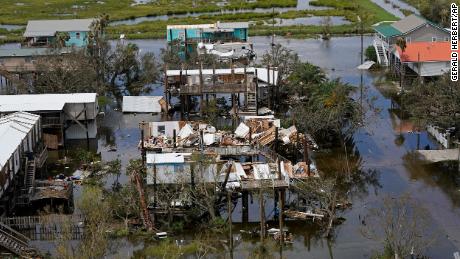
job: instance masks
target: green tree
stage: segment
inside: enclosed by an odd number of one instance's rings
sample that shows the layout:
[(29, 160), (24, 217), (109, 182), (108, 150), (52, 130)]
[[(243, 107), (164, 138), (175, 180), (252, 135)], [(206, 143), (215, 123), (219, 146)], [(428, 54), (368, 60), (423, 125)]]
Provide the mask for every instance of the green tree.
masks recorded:
[(262, 57), (262, 64), (264, 68), (268, 66), (277, 68), (278, 74), (278, 85), (282, 86), (286, 81), (289, 74), (291, 74), (300, 62), (298, 55), (293, 51), (285, 47), (280, 44), (276, 44), (271, 50), (267, 50)]
[(132, 184), (127, 184), (123, 186), (118, 190), (111, 192), (109, 196), (109, 201), (114, 217), (123, 220), (125, 230), (129, 230), (128, 229), (129, 218), (139, 218), (140, 216), (139, 211), (140, 213), (139, 203), (137, 202), (138, 198), (137, 192), (135, 188)]
[(138, 95), (149, 90), (149, 84), (154, 83), (159, 77), (159, 70), (153, 53), (147, 53), (141, 56), (137, 45), (132, 43), (124, 44), (119, 42), (109, 58), (109, 88), (115, 96), (120, 97), (123, 95)]
[(372, 46), (368, 46), (365, 51), (365, 56), (366, 60), (377, 62), (378, 61), (377, 56), (377, 54), (374, 47), (371, 45)]
[(107, 235), (110, 225), (111, 215), (111, 209), (110, 204), (105, 198), (101, 187), (89, 185), (84, 188), (81, 196), (77, 202), (77, 206), (84, 217), (85, 229), (85, 234), (83, 240), (76, 245), (70, 241), (71, 237), (61, 240), (57, 247), (57, 257), (66, 259), (79, 258), (87, 259), (96, 258), (102, 258), (107, 255), (109, 245), (108, 234)]
[(97, 88), (97, 75), (92, 65), (90, 58), (86, 56), (83, 50), (74, 49), (69, 53), (61, 54), (59, 50), (50, 50), (50, 55), (38, 57), (35, 64), (37, 71), (39, 71), (35, 82), (34, 91), (38, 93), (65, 93), (88, 92), (96, 92), (100, 93), (104, 92)]
[(300, 120), (298, 125), (300, 129), (313, 135), (319, 141), (324, 141), (329, 142), (333, 139), (340, 139), (343, 146), (344, 139), (350, 136), (359, 124), (359, 108), (357, 104), (350, 96), (353, 89), (351, 86), (343, 83), (337, 79), (311, 86), (307, 102), (300, 103), (293, 108), (293, 113), (296, 118), (308, 118), (304, 120)]
[(325, 73), (321, 69), (321, 68), (310, 63), (306, 62), (307, 63), (298, 63), (295, 67), (293, 71), (289, 75), (287, 81), (287, 88), (289, 94), (296, 94), (300, 96), (305, 96), (309, 95), (311, 90), (317, 85), (325, 82), (327, 78)]
[(452, 127), (460, 127), (460, 87), (458, 83), (450, 80), (450, 74), (448, 73), (434, 81), (426, 83), (420, 83), (416, 82), (405, 94), (406, 106), (407, 107), (406, 112), (409, 112), (413, 120), (421, 127), (425, 126), (429, 124), (435, 125), (445, 129)]

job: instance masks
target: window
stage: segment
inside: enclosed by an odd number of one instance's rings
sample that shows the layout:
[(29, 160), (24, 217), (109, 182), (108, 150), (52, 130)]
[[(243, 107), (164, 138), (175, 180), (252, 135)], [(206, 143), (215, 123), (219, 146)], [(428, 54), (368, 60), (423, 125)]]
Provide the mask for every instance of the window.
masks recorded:
[(437, 38), (436, 37), (432, 37), (432, 42), (436, 42), (437, 40)]
[(163, 134), (164, 136), (165, 132), (165, 127), (163, 124), (162, 126), (158, 126), (158, 130), (157, 128), (158, 134)]
[(76, 34), (76, 39), (80, 39), (80, 33), (78, 31)]
[(406, 43), (410, 43), (411, 41), (411, 37), (406, 37), (405, 41), (406, 39)]

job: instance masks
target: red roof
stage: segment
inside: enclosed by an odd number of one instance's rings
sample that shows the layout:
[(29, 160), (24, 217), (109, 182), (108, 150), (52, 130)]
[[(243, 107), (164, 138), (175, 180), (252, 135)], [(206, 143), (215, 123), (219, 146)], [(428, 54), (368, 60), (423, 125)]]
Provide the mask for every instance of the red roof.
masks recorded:
[(403, 62), (416, 62), (421, 61), (419, 62), (438, 61), (451, 61), (451, 55), (450, 44), (452, 43), (445, 41), (447, 42), (421, 42), (407, 43), (404, 53), (402, 51), (400, 47), (396, 45), (396, 48)]

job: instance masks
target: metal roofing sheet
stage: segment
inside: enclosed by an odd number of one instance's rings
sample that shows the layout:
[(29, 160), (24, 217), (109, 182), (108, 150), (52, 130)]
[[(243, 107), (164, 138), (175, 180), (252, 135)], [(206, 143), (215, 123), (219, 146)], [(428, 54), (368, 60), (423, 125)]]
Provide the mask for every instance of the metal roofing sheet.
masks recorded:
[(411, 43), (407, 43), (403, 53), (399, 46), (396, 46), (396, 50), (401, 58), (403, 62), (425, 62), (442, 61), (446, 62), (451, 60), (451, 49), (450, 42), (415, 42)]
[(95, 19), (68, 19), (66, 20), (32, 20), (28, 22), (26, 29), (23, 36), (26, 37), (49, 36), (54, 36), (56, 32), (68, 32), (89, 31), (92, 23)]
[(150, 113), (154, 112), (157, 113), (161, 112), (161, 109), (160, 100), (164, 97), (160, 96), (123, 96), (123, 100), (122, 109), (123, 112), (131, 112)]
[(28, 113), (22, 112), (17, 112), (0, 118), (0, 141), (1, 145), (0, 152), (0, 168), (1, 170), (21, 143), (22, 141), (38, 122), (40, 120), (40, 116)]
[[(272, 69), (268, 72), (267, 68), (260, 68), (248, 67), (246, 69), (246, 73), (255, 73), (257, 70), (257, 77), (260, 81), (268, 83), (268, 82), (273, 83), (274, 80), (276, 85), (278, 77), (278, 71)], [(214, 72), (216, 75), (220, 75), (231, 74), (232, 72), (232, 69), (215, 69)], [(198, 75), (201, 73), (197, 68), (193, 70), (182, 70), (182, 75)], [(167, 70), (167, 76), (178, 76), (181, 74), (181, 70)], [(202, 72), (203, 75), (213, 75), (213, 69), (203, 69)], [(238, 74), (244, 74), (244, 68), (234, 68), (233, 73)]]
[(401, 34), (401, 31), (400, 31), (392, 26), (391, 24), (381, 24), (376, 26), (375, 25), (374, 30), (375, 30), (381, 34), (386, 37), (390, 37), (395, 36)]
[(392, 27), (401, 32), (402, 33), (406, 33), (422, 25), (427, 23), (427, 20), (422, 17), (418, 15), (413, 14), (411, 15), (406, 17), (392, 24)]
[(233, 22), (227, 23), (217, 22), (213, 24), (196, 24), (176, 25), (167, 25), (167, 30), (174, 29), (207, 29), (220, 28), (225, 29), (244, 28), (248, 28), (250, 23), (246, 22)]
[(57, 111), (62, 110), (66, 103), (93, 103), (97, 101), (97, 93), (74, 93), (72, 94), (39, 94), (17, 95), (0, 95), (0, 112), (28, 111)]
[(146, 158), (148, 164), (181, 164), (185, 162), (185, 156), (189, 156), (192, 154), (190, 153), (147, 153)]

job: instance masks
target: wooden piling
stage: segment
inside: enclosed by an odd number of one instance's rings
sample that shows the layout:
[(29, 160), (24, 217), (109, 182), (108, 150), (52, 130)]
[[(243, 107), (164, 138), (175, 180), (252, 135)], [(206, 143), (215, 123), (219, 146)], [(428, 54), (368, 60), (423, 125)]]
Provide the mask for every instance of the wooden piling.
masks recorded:
[(232, 218), (231, 193), (230, 191), (227, 191), (227, 209), (229, 229), (229, 242), (230, 252), (232, 255), (233, 247), (233, 241), (232, 224)]
[(310, 174), (310, 164), (309, 153), (308, 148), (309, 148), (306, 137), (304, 136), (303, 144), (304, 146), (304, 161), (306, 162), (307, 166), (307, 172), (309, 176)]
[(283, 231), (284, 225), (284, 209), (285, 195), (285, 191), (284, 189), (280, 189), (279, 192), (279, 225), (281, 237), (280, 240), (280, 245), (283, 246), (284, 244), (284, 229)]
[(260, 189), (259, 192), (259, 199), (260, 217), (260, 241), (263, 242), (265, 237), (265, 214), (264, 203), (264, 199), (262, 189)]
[(249, 195), (248, 191), (243, 191), (242, 194), (242, 221), (243, 223), (247, 223), (248, 221), (249, 210), (248, 195)]

